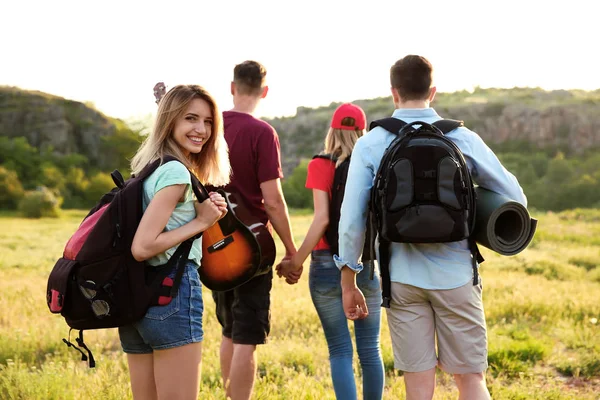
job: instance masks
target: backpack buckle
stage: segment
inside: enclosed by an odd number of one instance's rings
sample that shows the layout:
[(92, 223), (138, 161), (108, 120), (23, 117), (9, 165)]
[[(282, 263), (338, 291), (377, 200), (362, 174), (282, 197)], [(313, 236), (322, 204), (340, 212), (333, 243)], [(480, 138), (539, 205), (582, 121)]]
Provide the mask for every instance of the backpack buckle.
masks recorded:
[(382, 304), (381, 306), (386, 308), (390, 308), (391, 303), (391, 299), (388, 297), (383, 297), (382, 300)]

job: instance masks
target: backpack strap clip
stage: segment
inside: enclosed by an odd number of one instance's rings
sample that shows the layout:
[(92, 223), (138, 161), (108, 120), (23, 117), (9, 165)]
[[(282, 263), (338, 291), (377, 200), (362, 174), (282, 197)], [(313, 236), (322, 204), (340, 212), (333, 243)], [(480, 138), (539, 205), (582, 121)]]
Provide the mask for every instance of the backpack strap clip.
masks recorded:
[(111, 174), (111, 176), (113, 180), (117, 187), (121, 189), (125, 186), (125, 182), (124, 178), (121, 173), (117, 170), (114, 170)]
[(79, 346), (87, 351), (89, 358), (89, 368), (94, 368), (95, 366), (95, 360), (91, 351), (84, 342), (83, 335), (83, 330), (79, 330), (79, 335), (76, 339), (76, 341)]
[(477, 244), (474, 239), (470, 238), (469, 237), (468, 241), (472, 256), (473, 272), (473, 287), (479, 284), (478, 264), (479, 264), (485, 261), (478, 248)]
[[(69, 347), (71, 347), (80, 353), (81, 353), (81, 361), (88, 361), (89, 368), (95, 368), (95, 360), (91, 351), (84, 342), (83, 335), (83, 330), (79, 330), (79, 335), (76, 339), (78, 346), (70, 342), (70, 335), (73, 328), (69, 330), (68, 340), (64, 338), (62, 339), (65, 344)], [(87, 351), (88, 355), (85, 354), (81, 349), (82, 348)]]

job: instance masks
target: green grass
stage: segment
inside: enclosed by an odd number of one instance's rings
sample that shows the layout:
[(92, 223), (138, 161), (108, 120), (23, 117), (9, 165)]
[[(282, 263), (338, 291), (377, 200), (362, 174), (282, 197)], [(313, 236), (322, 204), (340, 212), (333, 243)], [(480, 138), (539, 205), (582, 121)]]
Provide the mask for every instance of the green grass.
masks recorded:
[[(513, 257), (503, 257), (483, 248), (486, 261), (482, 266), (484, 285), (484, 301), (488, 325), (488, 385), (494, 399), (597, 399), (600, 391), (600, 299), (600, 212), (596, 210), (573, 210), (561, 213), (535, 214), (539, 221), (539, 234), (530, 248)], [(27, 220), (14, 213), (0, 212), (0, 310), (0, 399), (109, 399), (131, 399), (126, 359), (121, 350), (116, 329), (86, 332), (86, 341), (96, 356), (98, 366), (92, 370), (79, 360), (78, 353), (62, 344), (62, 338), (68, 336), (68, 327), (62, 318), (49, 312), (45, 303), (45, 288), (48, 275), (65, 243), (86, 213), (81, 211), (67, 211), (57, 219)], [(306, 273), (298, 285), (290, 286), (275, 278), (272, 294), (272, 329), (269, 344), (259, 347), (258, 376), (255, 391), (255, 399), (333, 399), (327, 348), (320, 324), (309, 295)], [(220, 332), (210, 292), (205, 289), (203, 364), (200, 399), (224, 399), (220, 377), (218, 355)], [(381, 343), (386, 373), (385, 399), (404, 399), (404, 385), (401, 374), (393, 369), (393, 356), (385, 312), (382, 323)], [(457, 399), (457, 393), (451, 376), (439, 371), (435, 399)], [(311, 213), (304, 210), (292, 211), (295, 240), (300, 243), (311, 221)], [(362, 386), (358, 361), (355, 361), (358, 389)]]

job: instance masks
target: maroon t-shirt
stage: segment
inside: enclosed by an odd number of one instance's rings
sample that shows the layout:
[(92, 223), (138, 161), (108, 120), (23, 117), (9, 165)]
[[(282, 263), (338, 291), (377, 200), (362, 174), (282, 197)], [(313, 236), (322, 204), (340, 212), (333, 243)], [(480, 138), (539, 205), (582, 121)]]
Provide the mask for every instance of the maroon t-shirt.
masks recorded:
[(264, 206), (264, 202), (260, 186), (263, 182), (283, 177), (281, 166), (279, 138), (274, 128), (266, 122), (258, 119), (249, 114), (232, 111), (224, 111), (223, 116), (225, 139), (229, 148), (229, 155), (232, 171), (231, 183), (225, 189), (238, 193), (242, 197), (250, 212), (266, 225), (268, 218)]

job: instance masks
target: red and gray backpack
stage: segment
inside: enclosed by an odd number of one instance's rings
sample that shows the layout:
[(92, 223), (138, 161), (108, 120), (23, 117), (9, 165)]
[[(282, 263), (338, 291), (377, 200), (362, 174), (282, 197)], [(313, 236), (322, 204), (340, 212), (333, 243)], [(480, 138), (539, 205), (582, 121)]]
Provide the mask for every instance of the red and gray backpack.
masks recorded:
[[(131, 252), (132, 242), (143, 214), (142, 200), (144, 181), (163, 163), (177, 160), (171, 156), (151, 163), (142, 170), (140, 174), (125, 181), (116, 169), (111, 175), (117, 187), (102, 196), (96, 207), (92, 208), (79, 227), (66, 244), (62, 257), (58, 259), (48, 278), (47, 293), (47, 305), (52, 313), (60, 313), (71, 329), (79, 330), (79, 335), (76, 339), (77, 345), (64, 338), (64, 343), (80, 352), (84, 361), (89, 361), (89, 366), (94, 368), (95, 362), (93, 356), (83, 340), (83, 330), (110, 328), (124, 326), (139, 320), (144, 316), (150, 306), (168, 304), (176, 296), (192, 244), (201, 234), (182, 243), (164, 266), (149, 268), (145, 261), (136, 261)], [(206, 198), (202, 193), (203, 187), (194, 179), (194, 192), (200, 201)], [(177, 267), (174, 279), (167, 276)]]

